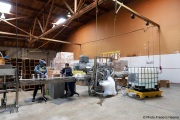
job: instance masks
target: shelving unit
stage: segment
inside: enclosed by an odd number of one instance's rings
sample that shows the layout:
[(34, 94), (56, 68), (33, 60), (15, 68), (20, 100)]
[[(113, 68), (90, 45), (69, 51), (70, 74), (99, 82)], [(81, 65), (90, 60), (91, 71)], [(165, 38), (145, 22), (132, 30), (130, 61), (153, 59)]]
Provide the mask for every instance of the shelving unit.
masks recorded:
[[(30, 79), (33, 73), (34, 74), (35, 74), (34, 70), (35, 66), (39, 64), (39, 60), (31, 59), (17, 59), (17, 63), (19, 71), (19, 76), (22, 76), (23, 79)], [(14, 67), (12, 68), (16, 68), (16, 58), (13, 58), (5, 60), (5, 64), (10, 64)], [(26, 86), (23, 86), (22, 89), (26, 91), (27, 90), (32, 90), (34, 89), (34, 85), (30, 85)], [(14, 79), (9, 79), (9, 81), (14, 81)]]
[[(17, 63), (19, 71), (19, 75), (20, 77), (23, 73), (23, 60), (21, 59), (17, 59)], [(11, 58), (10, 60), (10, 64), (14, 67), (12, 68), (16, 68), (16, 58)]]
[[(29, 59), (24, 59), (23, 62), (23, 74), (22, 78), (25, 79), (30, 79), (33, 73), (34, 74), (35, 74), (34, 70), (35, 66), (39, 64), (39, 60)], [(33, 90), (35, 86), (33, 85), (29, 85), (27, 86), (23, 86), (23, 88), (22, 89), (26, 91), (27, 90)]]

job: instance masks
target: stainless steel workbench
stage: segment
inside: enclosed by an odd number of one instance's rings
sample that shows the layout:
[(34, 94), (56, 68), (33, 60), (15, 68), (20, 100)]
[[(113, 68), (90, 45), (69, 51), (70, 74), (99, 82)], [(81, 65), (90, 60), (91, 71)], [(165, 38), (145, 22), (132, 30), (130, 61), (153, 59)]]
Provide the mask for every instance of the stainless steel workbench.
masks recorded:
[(74, 82), (77, 80), (73, 77), (55, 77), (53, 78), (47, 78), (33, 79), (21, 79), (19, 80), (20, 84), (20, 86), (33, 85), (50, 84), (48, 83), (59, 83), (70, 82)]

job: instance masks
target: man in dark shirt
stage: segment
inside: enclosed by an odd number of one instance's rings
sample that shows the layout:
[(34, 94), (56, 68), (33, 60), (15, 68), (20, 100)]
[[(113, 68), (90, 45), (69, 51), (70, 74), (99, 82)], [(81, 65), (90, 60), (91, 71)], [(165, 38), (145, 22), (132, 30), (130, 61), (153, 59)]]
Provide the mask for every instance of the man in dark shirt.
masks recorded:
[[(66, 97), (69, 96), (74, 96), (72, 95), (76, 94), (75, 89), (75, 82), (65, 82), (65, 91), (66, 91), (65, 95)], [(65, 66), (65, 68), (64, 68), (59, 72), (63, 75), (65, 75), (65, 77), (73, 76), (73, 75), (71, 67), (69, 67), (69, 63), (66, 63)]]

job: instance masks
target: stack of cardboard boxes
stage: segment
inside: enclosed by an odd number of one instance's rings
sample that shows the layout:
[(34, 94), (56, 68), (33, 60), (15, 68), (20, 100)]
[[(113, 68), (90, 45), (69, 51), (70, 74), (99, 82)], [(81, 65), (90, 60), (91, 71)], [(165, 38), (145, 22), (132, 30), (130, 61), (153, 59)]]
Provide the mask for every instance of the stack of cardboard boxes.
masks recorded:
[(70, 52), (58, 52), (56, 55), (56, 56), (53, 61), (53, 68), (56, 70), (60, 70), (65, 67), (65, 63), (69, 63), (71, 68), (72, 67), (74, 66), (72, 66), (74, 59), (74, 54)]
[(47, 68), (48, 73), (47, 71), (48, 75), (48, 78), (55, 77), (59, 76), (58, 77), (61, 75), (60, 74), (60, 70), (54, 70), (54, 68), (48, 67)]
[(74, 55), (73, 53), (69, 52), (59, 52), (55, 55), (57, 56), (53, 59), (52, 68), (48, 68), (48, 77), (57, 76), (61, 75), (60, 74), (60, 70), (61, 70), (65, 67), (65, 63), (69, 63), (70, 67), (73, 67)]
[[(125, 60), (114, 60), (113, 63), (114, 67), (112, 68), (114, 68), (114, 72), (121, 72), (125, 69), (123, 68), (129, 63)], [(127, 86), (128, 78), (126, 77), (121, 78), (117, 78), (115, 77), (116, 84), (120, 85), (121, 86), (125, 86), (123, 87)]]

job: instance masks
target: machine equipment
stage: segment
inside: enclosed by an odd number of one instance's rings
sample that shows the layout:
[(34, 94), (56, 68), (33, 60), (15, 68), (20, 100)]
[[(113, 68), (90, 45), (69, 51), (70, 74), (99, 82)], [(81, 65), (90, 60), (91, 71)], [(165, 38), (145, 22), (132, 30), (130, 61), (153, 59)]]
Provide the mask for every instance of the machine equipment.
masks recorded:
[[(94, 58), (94, 63), (85, 63), (89, 60), (86, 59), (87, 57), (82, 56), (80, 57), (80, 61), (77, 65), (77, 62), (74, 66), (75, 70), (81, 70), (86, 72), (86, 75), (84, 76), (78, 77), (76, 74), (75, 76), (78, 81), (88, 82), (88, 89), (89, 95), (99, 94), (103, 94), (104, 90), (105, 92), (103, 85), (108, 84), (108, 77), (113, 77), (112, 78), (112, 79), (117, 78), (123, 78), (127, 76), (128, 74), (128, 72), (127, 71), (123, 71), (124, 66), (127, 65), (127, 61), (119, 61), (121, 60), (113, 61), (115, 60), (111, 57), (106, 57), (98, 56)], [(115, 84), (115, 88), (116, 86), (118, 84)], [(111, 78), (109, 79), (111, 82)], [(82, 57), (84, 58), (82, 59), (81, 57)], [(85, 62), (84, 62), (82, 61), (87, 61)], [(112, 84), (114, 83), (109, 83)], [(114, 91), (113, 93), (115, 93)]]
[(0, 87), (0, 93), (4, 94), (3, 95), (3, 98), (1, 98), (1, 107), (2, 111), (1, 112), (5, 111), (7, 106), (7, 93), (10, 92), (15, 92), (16, 94), (16, 96), (13, 104), (11, 110), (10, 108), (10, 112), (18, 111), (18, 95), (19, 83), (17, 75), (17, 69), (12, 68), (12, 66), (10, 65), (0, 65), (0, 80), (1, 78)]

